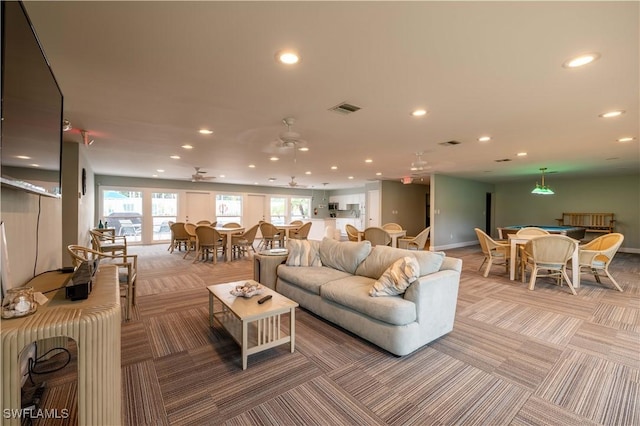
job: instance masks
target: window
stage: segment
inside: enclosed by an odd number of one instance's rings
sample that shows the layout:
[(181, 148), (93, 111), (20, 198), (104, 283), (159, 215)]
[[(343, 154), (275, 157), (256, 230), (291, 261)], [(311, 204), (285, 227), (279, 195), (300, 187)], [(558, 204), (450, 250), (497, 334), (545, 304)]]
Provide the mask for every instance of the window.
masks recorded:
[(225, 194), (218, 194), (216, 197), (216, 203), (217, 225), (220, 226), (230, 222), (234, 222), (242, 224), (242, 210), (243, 198), (241, 195)]
[(287, 212), (286, 210), (287, 202), (287, 198), (271, 197), (270, 202), (270, 220), (272, 224), (277, 225), (282, 225), (286, 223)]
[(114, 228), (116, 235), (123, 236), (127, 236), (129, 241), (141, 241), (142, 229), (142, 204), (143, 206), (142, 192), (125, 190), (118, 191), (114, 190), (104, 190), (102, 207), (103, 205), (102, 220), (110, 228)]
[(291, 221), (296, 220), (304, 220), (310, 218), (311, 202), (311, 198), (307, 197), (292, 197), (290, 202), (291, 208)]
[(178, 201), (178, 197), (177, 193), (154, 193), (151, 194), (152, 203), (151, 206), (152, 210), (153, 226), (153, 241), (159, 241), (170, 240), (171, 234), (169, 222), (176, 222)]

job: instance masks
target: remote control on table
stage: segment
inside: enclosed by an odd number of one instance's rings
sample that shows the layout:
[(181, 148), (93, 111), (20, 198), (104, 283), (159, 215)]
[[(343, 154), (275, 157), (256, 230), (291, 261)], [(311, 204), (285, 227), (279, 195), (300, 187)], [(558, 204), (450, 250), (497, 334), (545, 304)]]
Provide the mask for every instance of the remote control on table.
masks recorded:
[(267, 295), (258, 300), (258, 304), (262, 304), (268, 300), (272, 298), (272, 295)]

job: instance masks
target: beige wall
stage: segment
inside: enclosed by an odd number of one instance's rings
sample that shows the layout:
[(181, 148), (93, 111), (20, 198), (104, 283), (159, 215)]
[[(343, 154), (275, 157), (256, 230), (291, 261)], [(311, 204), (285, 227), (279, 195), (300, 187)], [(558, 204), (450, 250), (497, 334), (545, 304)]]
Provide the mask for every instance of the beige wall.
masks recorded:
[(411, 184), (405, 185), (397, 181), (383, 181), (381, 187), (381, 209), (380, 214), (381, 224), (389, 223), (391, 222), (400, 224), (403, 228), (407, 230), (407, 235), (411, 236), (415, 236), (425, 228), (427, 197), (429, 193), (429, 186), (420, 184)]

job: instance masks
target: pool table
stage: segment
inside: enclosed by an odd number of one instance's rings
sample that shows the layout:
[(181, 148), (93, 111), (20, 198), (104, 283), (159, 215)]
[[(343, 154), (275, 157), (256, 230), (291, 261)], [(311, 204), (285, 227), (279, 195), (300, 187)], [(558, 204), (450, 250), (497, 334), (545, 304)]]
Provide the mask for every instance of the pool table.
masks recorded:
[(515, 225), (501, 228), (502, 238), (507, 238), (506, 234), (513, 233), (517, 232), (520, 229), (526, 227), (537, 227), (545, 230), (552, 234), (560, 234), (565, 235), (577, 240), (582, 240), (585, 236), (586, 228), (581, 227), (569, 226), (543, 225)]

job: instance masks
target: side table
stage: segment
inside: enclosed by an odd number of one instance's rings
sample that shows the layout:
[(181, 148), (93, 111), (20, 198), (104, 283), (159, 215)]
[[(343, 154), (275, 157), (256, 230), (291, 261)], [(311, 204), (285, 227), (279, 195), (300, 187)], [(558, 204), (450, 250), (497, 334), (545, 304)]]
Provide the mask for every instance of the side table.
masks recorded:
[(275, 290), (276, 281), (277, 279), (276, 271), (278, 266), (279, 265), (285, 262), (288, 256), (288, 252), (284, 253), (284, 254), (280, 251), (265, 250), (257, 253), (253, 256), (254, 260), (254, 275), (252, 279), (273, 290)]

